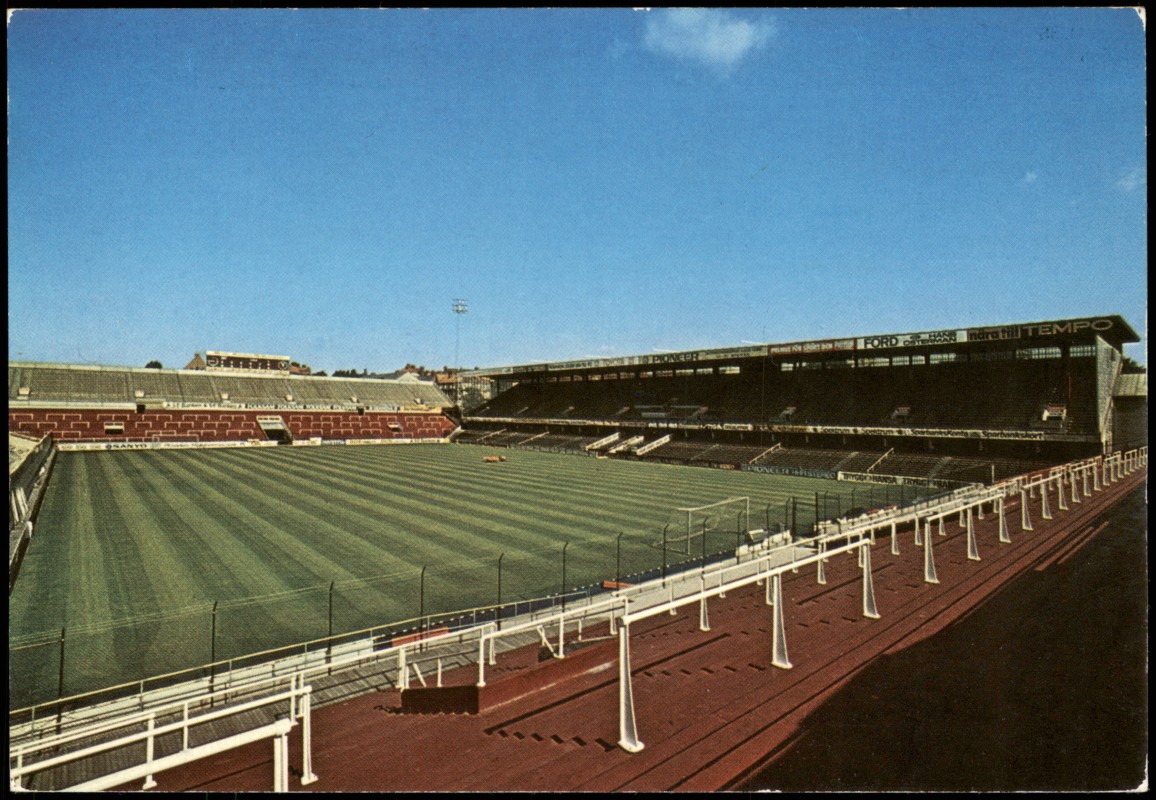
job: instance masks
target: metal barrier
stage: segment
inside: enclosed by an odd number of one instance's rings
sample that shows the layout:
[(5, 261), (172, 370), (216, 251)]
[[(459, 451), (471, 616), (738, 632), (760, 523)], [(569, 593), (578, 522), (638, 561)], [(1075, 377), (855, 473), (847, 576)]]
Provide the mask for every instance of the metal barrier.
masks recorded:
[[(990, 503), (999, 517), (1000, 542), (1009, 543), (1004, 507), (1006, 497), (1019, 492), (1024, 511), (1023, 530), (1031, 530), (1027, 509), (1027, 491), (1039, 487), (1041, 497), (1046, 499), (1048, 482), (1058, 481), (1057, 490), (1061, 498), (1065, 497), (1064, 478), (1068, 477), (1074, 496), (1077, 476), (1098, 468), (1095, 459), (1060, 466), (1056, 475), (1027, 480), (1022, 476), (987, 487), (967, 487), (931, 506), (920, 509), (901, 509), (892, 514), (846, 522), (842, 521), (821, 528), (820, 534), (807, 542), (815, 546), (815, 554), (775, 566), (767, 559), (765, 571), (725, 579), (726, 570), (735, 570), (739, 565), (721, 568), (718, 585), (708, 588), (704, 577), (699, 592), (639, 611), (626, 611), (619, 621), (619, 747), (633, 754), (645, 747), (638, 737), (634, 708), (630, 662), (629, 627), (636, 622), (696, 602), (700, 602), (700, 630), (709, 630), (707, 600), (713, 596), (723, 597), (727, 590), (759, 582), (766, 582), (766, 605), (773, 606), (772, 665), (784, 669), (792, 668), (787, 653), (780, 579), (784, 572), (811, 564), (816, 564), (818, 583), (825, 583), (824, 564), (830, 556), (857, 550), (862, 573), (863, 616), (878, 620), (871, 573), (870, 549), (875, 531), (886, 525), (892, 526), (893, 553), (895, 549), (895, 526), (900, 522), (913, 520), (917, 546), (920, 542), (920, 522), (924, 524), (922, 543), (924, 550), (924, 581), (931, 584), (938, 583), (934, 567), (932, 522), (939, 522), (939, 535), (944, 535), (943, 522), (946, 517), (958, 514), (961, 526), (967, 528), (968, 560), (980, 560), (973, 527), (973, 512), (981, 512), (984, 504)], [(1137, 451), (1126, 458), (1119, 455), (1106, 461), (1119, 468), (1136, 470), (1146, 457), (1146, 452)]]
[[(73, 791), (92, 791), (108, 789), (143, 778), (142, 791), (156, 787), (155, 774), (266, 738), (274, 738), (274, 792), (288, 791), (288, 733), (302, 719), (302, 786), (318, 780), (312, 769), (311, 724), (311, 688), (300, 674), (277, 680), (277, 684), (289, 683), (289, 688), (252, 700), (191, 716), (192, 701), (159, 707), (13, 747), (10, 751), (10, 786), (13, 791), (23, 790), (23, 781), (28, 776), (142, 742), (145, 746), (144, 762), (66, 787)], [(281, 703), (288, 703), (288, 717), (201, 745), (190, 747), (190, 728)], [(105, 736), (119, 729), (143, 725), (147, 729), (121, 735), (69, 752), (27, 763), (29, 757), (46, 752), (57, 751), (63, 746)], [(181, 734), (181, 746), (177, 753), (155, 758), (156, 742), (159, 737), (176, 733)], [(227, 702), (234, 689), (206, 694), (194, 702), (198, 705), (212, 707), (217, 700)], [(158, 726), (156, 720), (179, 715), (179, 720)]]

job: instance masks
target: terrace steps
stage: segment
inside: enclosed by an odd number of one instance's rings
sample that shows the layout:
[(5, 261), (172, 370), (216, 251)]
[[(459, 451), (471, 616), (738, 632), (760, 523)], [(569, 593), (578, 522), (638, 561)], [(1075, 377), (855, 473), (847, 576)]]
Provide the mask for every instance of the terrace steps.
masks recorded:
[[(422, 717), (420, 726), (392, 714), (377, 725), (365, 725), (360, 700), (320, 711), (314, 731), (327, 731), (313, 760), (321, 789), (339, 790), (374, 787), (396, 789), (575, 789), (591, 791), (711, 790), (728, 784), (790, 737), (807, 714), (875, 656), (919, 640), (950, 623), (1030, 566), (1062, 552), (1117, 496), (1141, 483), (1135, 478), (1044, 524), (1037, 519), (1034, 533), (1020, 533), (1013, 524), (1012, 545), (996, 543), (994, 514), (975, 522), (983, 561), (967, 561), (964, 531), (949, 517), (944, 538), (933, 532), (940, 585), (923, 584), (921, 551), (912, 546), (910, 529), (901, 534), (899, 558), (889, 555), (889, 536), (879, 537), (872, 552), (881, 620), (862, 619), (855, 557), (835, 556), (828, 563), (826, 587), (815, 584), (813, 569), (786, 574), (783, 587), (792, 670), (769, 668), (769, 617), (760, 586), (737, 590), (710, 604), (711, 631), (699, 632), (694, 609), (637, 624), (632, 641), (635, 704), (644, 751), (631, 755), (617, 749), (616, 678), (594, 674), (568, 682), (549, 703), (535, 697), (480, 715)], [(259, 787), (266, 777), (268, 753), (252, 753), (248, 762), (233, 759), (227, 771), (214, 765), (215, 781), (205, 772), (172, 776), (169, 787), (207, 789)], [(375, 759), (350, 747), (351, 739), (404, 759), (403, 753), (425, 753), (421, 769), (358, 776)], [(1018, 517), (1018, 500), (1007, 506), (1010, 523)], [(678, 628), (680, 636), (658, 635)]]

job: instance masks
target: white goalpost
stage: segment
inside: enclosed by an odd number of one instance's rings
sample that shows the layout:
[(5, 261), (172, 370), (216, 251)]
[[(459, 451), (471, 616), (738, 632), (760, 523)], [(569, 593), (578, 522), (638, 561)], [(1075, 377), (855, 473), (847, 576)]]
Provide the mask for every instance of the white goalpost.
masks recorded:
[(709, 504), (695, 507), (677, 508), (674, 513), (685, 518), (685, 553), (690, 554), (691, 541), (694, 536), (721, 530), (729, 530), (733, 528), (742, 534), (749, 530), (750, 512), (750, 496), (729, 498)]

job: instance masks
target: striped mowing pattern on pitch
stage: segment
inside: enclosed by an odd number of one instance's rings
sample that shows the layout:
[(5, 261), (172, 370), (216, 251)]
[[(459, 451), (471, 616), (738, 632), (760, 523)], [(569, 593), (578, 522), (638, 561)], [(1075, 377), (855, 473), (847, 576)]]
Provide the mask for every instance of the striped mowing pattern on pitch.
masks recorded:
[[(510, 450), (504, 463), (482, 463), (491, 448), (431, 445), (62, 453), (10, 603), (10, 700), (15, 707), (57, 696), (60, 628), (66, 629), (64, 695), (237, 656), (328, 635), (331, 585), (334, 634), (414, 618), (422, 607), (420, 571), (425, 567), (424, 610), (428, 614), (492, 604), (497, 600), (497, 560), (503, 552), (502, 600), (527, 599), (560, 591), (563, 545), (566, 541), (566, 588), (572, 589), (615, 577), (618, 534), (623, 532), (620, 563), (622, 577), (660, 566), (662, 525), (671, 522), (668, 564), (699, 558), (701, 538), (685, 553), (685, 524), (671, 510), (749, 495), (752, 527), (762, 527), (769, 507), (771, 524), (782, 521), (784, 502), (793, 495), (810, 504), (817, 490), (846, 509), (852, 486), (831, 481)], [(707, 536), (707, 552), (734, 550), (736, 529), (728, 522)], [(810, 507), (799, 511), (800, 524), (811, 519)], [(214, 641), (212, 607), (218, 603)]]

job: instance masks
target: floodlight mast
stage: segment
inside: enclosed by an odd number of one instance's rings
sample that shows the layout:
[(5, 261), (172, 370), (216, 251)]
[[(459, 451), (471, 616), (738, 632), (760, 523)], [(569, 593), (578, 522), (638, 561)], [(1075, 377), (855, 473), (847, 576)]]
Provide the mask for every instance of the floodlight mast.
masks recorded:
[(453, 301), (452, 310), (455, 315), (456, 320), (455, 353), (455, 370), (454, 381), (455, 405), (461, 412), (460, 341), (460, 321), (462, 316), (468, 313), (468, 301), (464, 299), (456, 298)]

